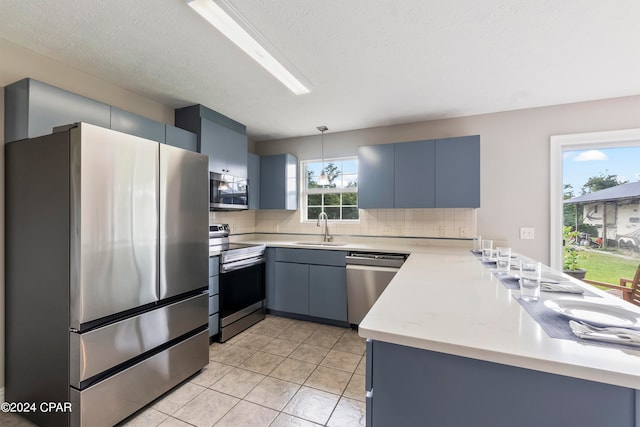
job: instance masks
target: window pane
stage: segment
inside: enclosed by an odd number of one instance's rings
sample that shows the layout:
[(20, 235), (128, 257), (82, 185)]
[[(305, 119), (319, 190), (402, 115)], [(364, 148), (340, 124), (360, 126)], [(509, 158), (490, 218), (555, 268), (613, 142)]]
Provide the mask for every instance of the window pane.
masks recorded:
[(322, 194), (309, 194), (307, 200), (307, 205), (310, 206), (321, 206), (322, 204)]
[(342, 173), (345, 174), (357, 174), (357, 159), (349, 159), (347, 160), (343, 160), (342, 163)]
[(316, 220), (321, 212), (321, 208), (319, 207), (310, 207), (309, 209), (308, 207), (307, 219), (310, 220)]
[(357, 206), (357, 193), (343, 193), (342, 196), (343, 201), (343, 205), (350, 205)]
[(338, 207), (329, 207), (325, 209), (326, 214), (327, 213), (329, 221), (330, 220), (336, 220), (340, 219), (340, 208)]
[(334, 194), (336, 193), (332, 194), (325, 194), (324, 197), (324, 202), (325, 206), (335, 206), (340, 205), (340, 194)]
[(343, 175), (343, 188), (357, 188), (358, 175), (356, 174), (350, 174), (346, 175)]
[(349, 219), (358, 219), (358, 208), (356, 207), (343, 207), (342, 210), (342, 219), (346, 220)]

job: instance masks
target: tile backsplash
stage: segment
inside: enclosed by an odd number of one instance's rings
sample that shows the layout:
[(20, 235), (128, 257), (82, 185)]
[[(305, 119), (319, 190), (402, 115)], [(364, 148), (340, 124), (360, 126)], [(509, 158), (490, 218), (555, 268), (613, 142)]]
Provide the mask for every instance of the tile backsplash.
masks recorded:
[[(335, 223), (329, 222), (330, 233), (334, 235), (391, 236), (424, 237), (470, 238), (476, 236), (476, 209), (466, 208), (450, 208), (446, 209), (360, 209), (360, 221), (351, 223)], [(223, 212), (210, 212), (210, 222), (230, 223), (232, 234), (253, 233), (288, 233), (311, 234), (319, 233), (316, 221), (306, 222), (301, 222), (300, 211), (268, 210), (259, 211)]]

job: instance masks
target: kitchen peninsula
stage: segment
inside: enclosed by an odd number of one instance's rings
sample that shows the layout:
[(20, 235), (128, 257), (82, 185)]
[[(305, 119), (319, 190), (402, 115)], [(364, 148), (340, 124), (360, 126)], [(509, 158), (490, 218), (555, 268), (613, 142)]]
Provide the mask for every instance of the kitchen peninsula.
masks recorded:
[[(367, 427), (390, 425), (401, 417), (405, 425), (459, 426), (464, 425), (493, 426), (640, 426), (640, 350), (621, 350), (592, 343), (550, 338), (513, 296), (519, 292), (507, 289), (468, 251), (434, 248), (414, 252), (360, 325), (359, 334), (367, 339)], [(595, 289), (597, 294), (619, 305), (626, 303)]]

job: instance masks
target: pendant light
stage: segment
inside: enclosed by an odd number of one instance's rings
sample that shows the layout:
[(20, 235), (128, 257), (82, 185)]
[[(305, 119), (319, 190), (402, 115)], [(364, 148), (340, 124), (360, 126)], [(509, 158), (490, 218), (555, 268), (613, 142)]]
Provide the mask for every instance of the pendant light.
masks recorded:
[(328, 130), (329, 129), (325, 126), (318, 126), (317, 128), (322, 134), (322, 170), (318, 180), (318, 185), (320, 185), (324, 186), (329, 185), (329, 180), (327, 174), (325, 173), (324, 154), (324, 132)]

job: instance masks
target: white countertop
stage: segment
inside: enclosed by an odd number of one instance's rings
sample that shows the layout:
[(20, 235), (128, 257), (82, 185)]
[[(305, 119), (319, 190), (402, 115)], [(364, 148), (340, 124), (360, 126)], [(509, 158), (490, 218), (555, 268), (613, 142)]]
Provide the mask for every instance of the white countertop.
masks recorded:
[[(514, 297), (519, 291), (506, 289), (468, 249), (469, 241), (432, 241), (393, 239), (363, 239), (357, 242), (350, 238), (348, 246), (297, 246), (298, 239), (265, 235), (250, 240), (271, 246), (354, 251), (363, 250), (412, 253), (411, 255), (359, 326), (359, 334), (363, 337), (418, 348), (621, 386), (640, 389), (640, 350), (624, 350), (568, 340), (549, 338), (543, 330), (520, 305)], [(597, 293), (612, 303), (640, 313), (639, 308), (578, 281), (573, 281)]]

